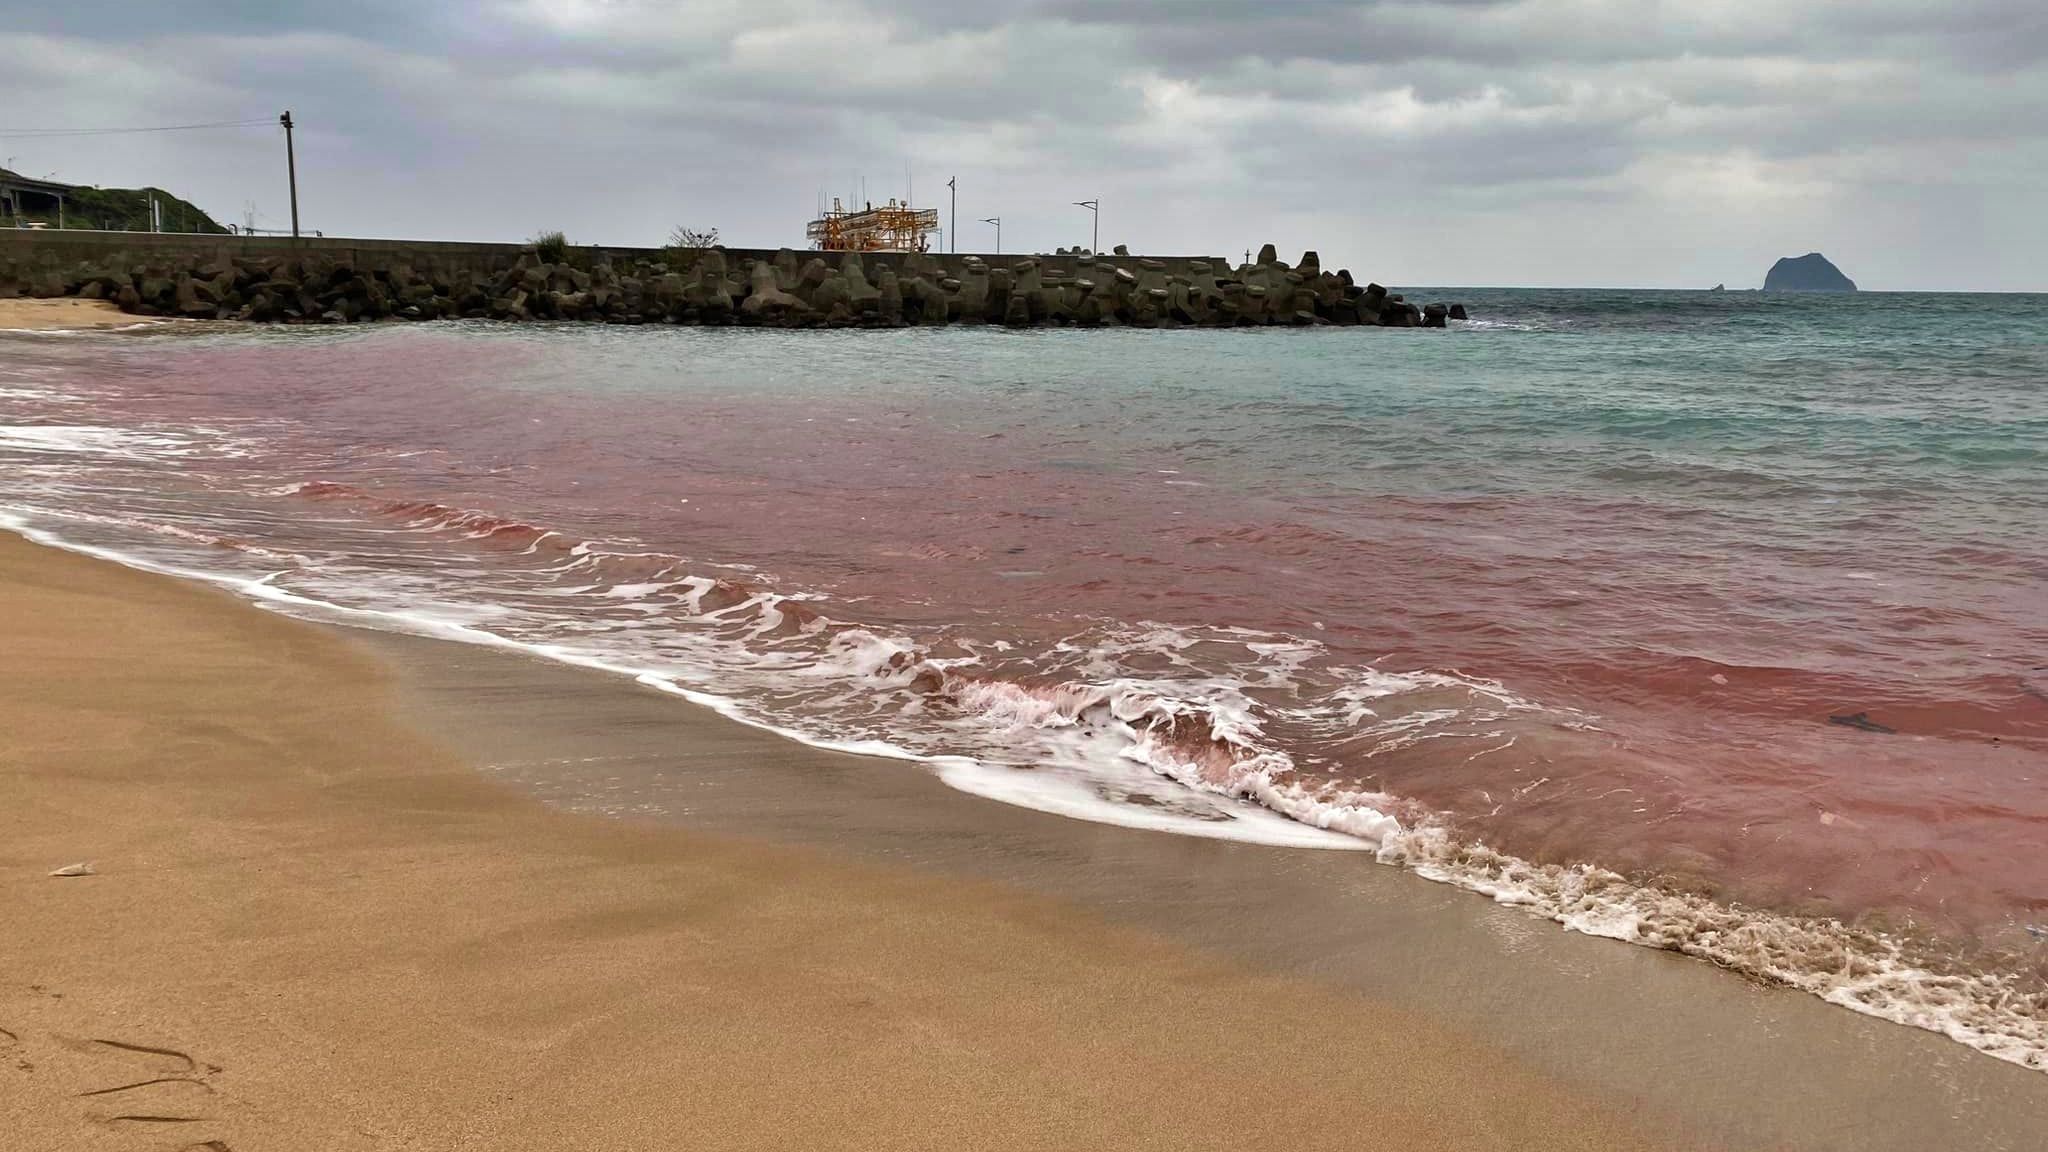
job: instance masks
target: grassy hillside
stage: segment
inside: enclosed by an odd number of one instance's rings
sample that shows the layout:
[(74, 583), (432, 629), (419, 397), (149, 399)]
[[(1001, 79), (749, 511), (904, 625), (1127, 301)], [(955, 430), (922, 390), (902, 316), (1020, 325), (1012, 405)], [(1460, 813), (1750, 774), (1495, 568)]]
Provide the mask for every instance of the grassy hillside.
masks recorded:
[[(228, 231), (195, 205), (160, 189), (101, 189), (74, 185), (67, 194), (64, 223), (68, 228), (137, 231), (150, 231), (149, 199), (153, 193), (161, 205), (163, 229), (168, 232), (197, 232), (223, 234)], [(24, 213), (23, 220), (57, 224), (56, 214)]]

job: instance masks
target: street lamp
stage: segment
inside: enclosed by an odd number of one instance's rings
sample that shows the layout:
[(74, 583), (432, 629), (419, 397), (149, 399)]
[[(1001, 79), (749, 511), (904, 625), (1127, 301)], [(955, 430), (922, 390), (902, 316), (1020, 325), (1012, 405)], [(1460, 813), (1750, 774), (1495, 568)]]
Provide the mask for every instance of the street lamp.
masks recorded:
[(293, 144), (293, 134), (294, 122), (288, 109), (280, 115), (279, 122), (284, 129), (287, 146), (288, 170), (292, 226), (292, 234), (295, 240), (300, 237), (300, 227), (296, 188), (295, 154)]
[(1001, 222), (1000, 217), (992, 217), (988, 218), (984, 218), (982, 222), (994, 225), (996, 230), (995, 255), (1001, 255), (1000, 232)]
[(1091, 253), (1099, 252), (1099, 199), (1092, 199), (1084, 201), (1073, 202), (1075, 206), (1083, 207), (1090, 210), (1094, 218), (1091, 239)]

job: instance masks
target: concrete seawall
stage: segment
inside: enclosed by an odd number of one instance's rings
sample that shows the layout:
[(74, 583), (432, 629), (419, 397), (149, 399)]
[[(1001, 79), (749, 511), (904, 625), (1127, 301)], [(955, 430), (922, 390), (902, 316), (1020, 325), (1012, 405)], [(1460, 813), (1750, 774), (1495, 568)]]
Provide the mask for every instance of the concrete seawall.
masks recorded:
[(464, 318), (821, 327), (964, 323), (1141, 327), (1307, 325), (1441, 326), (1449, 309), (1416, 307), (1374, 285), (1355, 285), (1348, 272), (1324, 272), (1312, 252), (1290, 267), (1267, 247), (1255, 263), (1233, 267), (1218, 257), (1153, 257), (1065, 252), (1048, 255), (853, 253), (715, 248), (701, 251), (587, 246), (542, 253), (534, 245), (70, 231), (0, 231), (0, 295), (103, 297), (136, 314), (291, 322)]

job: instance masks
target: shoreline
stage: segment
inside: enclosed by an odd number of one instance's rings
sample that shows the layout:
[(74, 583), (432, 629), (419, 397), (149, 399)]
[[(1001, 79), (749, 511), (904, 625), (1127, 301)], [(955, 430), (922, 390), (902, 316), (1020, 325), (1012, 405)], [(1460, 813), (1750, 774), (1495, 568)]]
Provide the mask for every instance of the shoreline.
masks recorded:
[[(809, 748), (628, 681), (520, 653), (401, 633), (340, 628), (385, 661), (403, 686), (401, 714), (504, 780), (565, 809), (833, 850), (946, 875), (988, 879), (1077, 903), (1113, 920), (1269, 971), (1363, 994), (1486, 1038), (1543, 1071), (1659, 1117), (1700, 1147), (1916, 1152), (1931, 1147), (2031, 1148), (2033, 1117), (2048, 1109), (2048, 1081), (2037, 1072), (1963, 1048), (1943, 1035), (1848, 1011), (1792, 988), (1764, 985), (1692, 958), (1580, 934), (1359, 854), (1196, 838), (1076, 820), (958, 791), (913, 764)], [(741, 763), (750, 751), (781, 749), (758, 764)]]
[[(392, 675), (330, 630), (265, 613), (212, 590), (0, 536), (0, 618), (19, 657), (0, 670), (0, 780), (7, 935), (0, 943), (0, 1045), (6, 1048), (0, 1123), (32, 1143), (68, 1145), (84, 1138), (280, 1147), (670, 1147), (681, 1137), (721, 1147), (1301, 1147), (1393, 1139), (1408, 1148), (1661, 1148), (1614, 1102), (1543, 1074), (1458, 1028), (1355, 994), (1249, 968), (1017, 888), (737, 837), (555, 812), (492, 781), (396, 719)], [(92, 863), (91, 876), (48, 876), (72, 863)]]
[[(2032, 1073), (2040, 1074), (2039, 1007), (2017, 967), (1975, 966), (1931, 943), (1714, 899), (1684, 890), (1638, 882), (1592, 866), (1539, 865), (1449, 838), (1424, 825), (1384, 838), (1361, 831), (1341, 838), (1345, 853), (1504, 907), (1507, 915), (1551, 922), (1606, 949), (1618, 943), (1703, 962), (1768, 988), (1810, 996), (1830, 1010), (1852, 1012), (1883, 1024), (1922, 1030)], [(162, 564), (64, 539), (0, 513), (0, 523), (39, 541), (174, 577), (202, 581), (320, 623), (430, 638), (429, 645), (479, 646), (514, 660), (540, 660), (580, 678), (598, 671), (611, 691), (648, 692), (747, 729), (756, 753), (779, 761), (798, 755), (788, 744), (829, 757), (879, 757), (895, 771), (934, 776), (950, 789), (1070, 820), (1207, 837), (1213, 833), (1138, 815), (1110, 815), (1111, 807), (1048, 803), (961, 773), (958, 765), (893, 746), (848, 745), (790, 729), (750, 712), (714, 690), (565, 648), (531, 643), (468, 624), (305, 598), (263, 581)], [(1327, 835), (1310, 812), (1291, 818), (1264, 797), (1239, 797), (1250, 811), (1300, 833), (1290, 836), (1239, 833), (1219, 837), (1236, 843), (1329, 848), (1312, 838)], [(518, 728), (525, 717), (515, 712), (493, 722)], [(403, 647), (390, 657), (405, 665), (414, 655)], [(616, 786), (614, 781), (584, 782), (594, 792)], [(898, 802), (921, 809), (930, 801), (906, 796)], [(741, 825), (727, 830), (751, 837), (760, 830)], [(576, 690), (566, 685), (538, 690), (543, 695)], [(1235, 908), (1217, 917), (1226, 923), (1245, 911)], [(602, 745), (610, 735), (599, 731), (590, 737)]]
[[(1950, 1041), (1842, 1012), (1796, 993), (1755, 988), (1688, 960), (1557, 932), (1515, 910), (1487, 906), (1451, 889), (1335, 853), (1305, 853), (1139, 833), (1029, 812), (951, 791), (911, 765), (806, 749), (618, 679), (476, 646), (350, 629), (341, 633), (376, 655), (404, 689), (392, 703), (406, 723), (453, 746), (465, 760), (559, 802), (606, 805), (640, 823), (652, 816), (694, 831), (829, 850), (850, 858), (1024, 888), (1231, 962), (1390, 1005), (1437, 1027), (1482, 1038), (1537, 1073), (1677, 1122), (1712, 1145), (1879, 1149), (1955, 1142), (1959, 1113), (1974, 1146), (2024, 1148), (2020, 1116), (2048, 1101), (2036, 1074), (1977, 1057), (1955, 1063)], [(1906, 1077), (1914, 1088), (1869, 1088)]]
[(121, 328), (149, 322), (146, 318), (122, 312), (112, 301), (71, 298), (43, 299), (0, 297), (0, 331), (33, 332), (55, 332)]

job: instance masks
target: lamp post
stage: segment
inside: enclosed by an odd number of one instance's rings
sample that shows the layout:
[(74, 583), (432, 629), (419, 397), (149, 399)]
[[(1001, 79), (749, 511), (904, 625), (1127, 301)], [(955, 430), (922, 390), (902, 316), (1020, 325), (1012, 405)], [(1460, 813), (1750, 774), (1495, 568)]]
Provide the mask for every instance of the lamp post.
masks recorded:
[(1000, 217), (991, 217), (989, 218), (984, 218), (982, 222), (994, 225), (996, 230), (995, 255), (1001, 255), (1000, 231), (1001, 223)]
[(1073, 202), (1075, 206), (1083, 207), (1089, 209), (1093, 215), (1093, 225), (1091, 235), (1091, 253), (1099, 252), (1099, 198), (1077, 202)]
[(950, 209), (948, 233), (949, 247), (949, 252), (957, 253), (957, 177), (951, 177), (948, 182)]
[(295, 157), (293, 146), (293, 132), (294, 124), (291, 113), (288, 109), (279, 118), (285, 133), (287, 144), (288, 170), (292, 226), (292, 234), (295, 239), (300, 236), (299, 214), (296, 193), (296, 180)]

